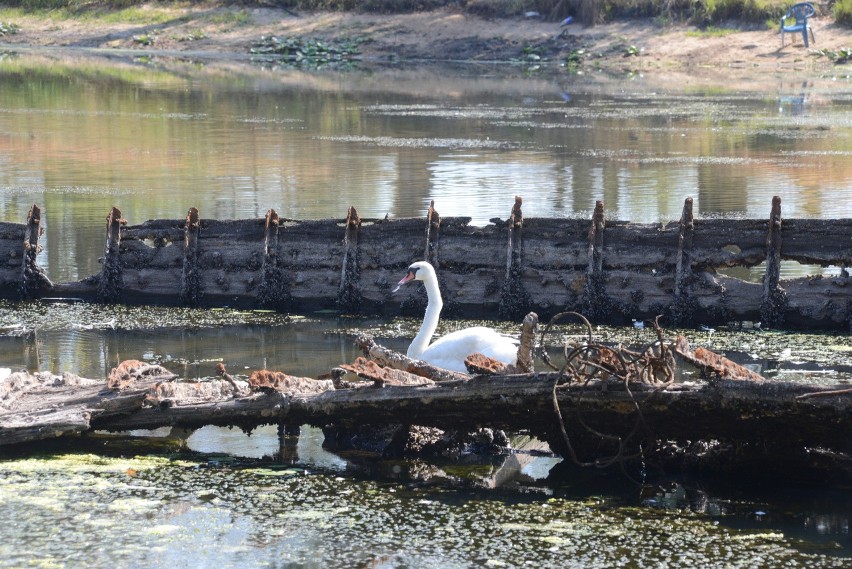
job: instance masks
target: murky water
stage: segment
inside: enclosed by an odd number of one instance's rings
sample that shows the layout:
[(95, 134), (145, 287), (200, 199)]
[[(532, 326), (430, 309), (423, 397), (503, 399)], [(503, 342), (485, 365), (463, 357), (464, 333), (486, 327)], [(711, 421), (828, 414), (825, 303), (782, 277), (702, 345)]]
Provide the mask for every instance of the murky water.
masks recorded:
[[(852, 80), (848, 76), (770, 77), (757, 87), (734, 80), (722, 85), (654, 77), (585, 76), (494, 67), (373, 71), (369, 73), (305, 73), (237, 63), (85, 58), (62, 59), (46, 53), (0, 55), (0, 220), (22, 222), (33, 202), (44, 207), (43, 265), (53, 280), (76, 280), (98, 272), (107, 211), (116, 204), (131, 224), (154, 218), (183, 218), (192, 205), (208, 218), (262, 217), (269, 207), (290, 218), (343, 217), (351, 204), (365, 217), (421, 216), (432, 199), (441, 215), (468, 215), (478, 224), (508, 215), (515, 195), (523, 195), (525, 216), (587, 217), (598, 199), (605, 200), (609, 217), (647, 222), (677, 220), (685, 197), (694, 197), (697, 215), (767, 217), (772, 195), (782, 196), (784, 217), (849, 217), (852, 211)], [(849, 527), (852, 505), (847, 488), (774, 483), (771, 472), (758, 488), (733, 480), (656, 479), (652, 485), (638, 487), (618, 472), (576, 472), (552, 457), (518, 454), (511, 465), (392, 462), (334, 455), (321, 449), (321, 432), (307, 428), (298, 442), (281, 440), (271, 425), (251, 434), (209, 427), (193, 433), (108, 435), (0, 453), (0, 509), (11, 523), (0, 525), (0, 566), (301, 567), (682, 567), (846, 566), (852, 553)], [(220, 360), (237, 376), (265, 367), (313, 377), (357, 356), (350, 333), (370, 330), (384, 345), (403, 350), (417, 326), (415, 319), (385, 321), (263, 312), (0, 302), (0, 366), (102, 377), (124, 358), (158, 362), (187, 378), (208, 378)], [(835, 383), (850, 378), (850, 337), (721, 330), (689, 333), (694, 340), (778, 379)], [(654, 339), (651, 330), (604, 331), (634, 345)], [(446, 321), (439, 333), (464, 324)]]
[(0, 220), (23, 222), (32, 202), (44, 207), (43, 265), (53, 280), (75, 280), (98, 272), (107, 212), (115, 204), (131, 224), (154, 218), (182, 219), (193, 205), (208, 218), (262, 218), (270, 207), (289, 218), (344, 217), (350, 204), (364, 217), (423, 216), (432, 199), (442, 216), (471, 216), (477, 225), (508, 216), (516, 194), (524, 197), (525, 216), (589, 216), (597, 199), (605, 202), (609, 218), (646, 222), (679, 220), (685, 197), (694, 197), (696, 215), (768, 217), (773, 194), (782, 196), (784, 217), (849, 217), (852, 210), (852, 80), (849, 76), (769, 77), (756, 88), (730, 79), (730, 86), (648, 76), (581, 76), (553, 71), (534, 76), (509, 66), (313, 74), (230, 63), (75, 58), (8, 54), (0, 62)]

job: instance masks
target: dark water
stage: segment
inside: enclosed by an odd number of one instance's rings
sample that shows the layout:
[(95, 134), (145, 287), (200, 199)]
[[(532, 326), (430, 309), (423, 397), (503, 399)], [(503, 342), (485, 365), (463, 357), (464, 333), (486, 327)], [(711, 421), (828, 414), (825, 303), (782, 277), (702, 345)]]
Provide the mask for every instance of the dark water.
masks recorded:
[[(46, 53), (0, 55), (0, 220), (22, 222), (33, 202), (45, 208), (42, 263), (53, 280), (74, 280), (98, 272), (107, 211), (116, 204), (131, 224), (154, 218), (182, 218), (193, 205), (207, 218), (262, 217), (269, 207), (291, 218), (343, 217), (351, 204), (365, 217), (422, 216), (431, 199), (442, 215), (470, 215), (478, 225), (508, 215), (515, 195), (523, 195), (525, 216), (589, 216), (596, 200), (604, 199), (609, 217), (649, 222), (679, 219), (684, 197), (692, 196), (699, 216), (767, 217), (772, 195), (782, 196), (785, 217), (848, 217), (852, 211), (852, 79), (843, 75), (775, 77), (714, 83), (698, 78), (584, 76), (498, 67), (305, 73), (238, 63), (57, 56)], [(251, 433), (209, 427), (193, 433), (104, 434), (31, 448), (0, 451), (0, 508), (9, 522), (0, 525), (0, 566), (291, 567), (847, 567), (852, 556), (850, 489), (834, 483), (791, 483), (789, 473), (767, 472), (763, 480), (650, 476), (639, 486), (618, 471), (576, 471), (552, 457), (528, 453), (467, 463), (390, 461), (332, 454), (321, 449), (322, 433), (306, 428), (298, 441), (278, 438), (274, 425)], [(313, 377), (357, 356), (350, 334), (368, 330), (389, 347), (404, 349), (418, 322), (350, 319), (327, 314), (285, 315), (267, 312), (108, 307), (68, 303), (1, 303), (0, 308), (0, 367), (101, 377), (124, 358), (160, 363), (189, 379), (206, 379), (221, 360), (238, 376), (265, 367)], [(849, 381), (850, 337), (720, 330), (689, 333), (698, 342), (779, 379), (833, 383)], [(622, 332), (635, 344), (652, 338), (649, 330)], [(440, 333), (464, 324), (446, 321)], [(512, 332), (512, 323), (493, 323)]]

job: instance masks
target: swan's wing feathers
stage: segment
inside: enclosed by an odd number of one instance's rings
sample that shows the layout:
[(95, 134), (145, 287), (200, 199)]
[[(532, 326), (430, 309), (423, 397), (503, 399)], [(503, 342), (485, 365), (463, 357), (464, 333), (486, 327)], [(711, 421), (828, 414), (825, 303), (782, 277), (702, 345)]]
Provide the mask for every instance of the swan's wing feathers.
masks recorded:
[(508, 364), (515, 363), (517, 358), (517, 343), (508, 337), (504, 336), (489, 328), (483, 327), (475, 327), (457, 331), (446, 335), (437, 340), (424, 351), (420, 358), (436, 365), (459, 371), (466, 371), (464, 361), (467, 356), (473, 353), (480, 353)]

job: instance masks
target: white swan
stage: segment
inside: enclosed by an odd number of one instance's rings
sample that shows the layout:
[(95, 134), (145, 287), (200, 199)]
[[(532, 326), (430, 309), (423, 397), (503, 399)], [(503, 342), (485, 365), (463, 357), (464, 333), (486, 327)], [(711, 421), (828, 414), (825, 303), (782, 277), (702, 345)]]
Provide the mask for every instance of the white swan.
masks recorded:
[(515, 364), (517, 360), (517, 345), (510, 339), (487, 327), (473, 327), (453, 332), (440, 338), (430, 345), (429, 343), (437, 327), (443, 304), (435, 271), (430, 263), (423, 261), (411, 264), (404, 278), (400, 280), (393, 293), (403, 285), (414, 280), (422, 281), (426, 288), (428, 300), (423, 322), (418, 333), (411, 343), (406, 355), (413, 359), (419, 359), (435, 366), (449, 370), (468, 373), (463, 360), (472, 353), (480, 353), (507, 364)]

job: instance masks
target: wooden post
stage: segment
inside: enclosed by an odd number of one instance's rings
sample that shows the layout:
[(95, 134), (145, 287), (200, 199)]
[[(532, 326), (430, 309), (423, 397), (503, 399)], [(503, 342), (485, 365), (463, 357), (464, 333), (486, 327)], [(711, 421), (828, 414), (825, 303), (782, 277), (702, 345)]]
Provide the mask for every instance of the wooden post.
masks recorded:
[(360, 292), (360, 278), (358, 236), (361, 225), (361, 221), (354, 207), (350, 207), (345, 224), (345, 231), (343, 243), (343, 257), (341, 275), (341, 280), (338, 291), (337, 305), (340, 309), (351, 312), (362, 312), (362, 296)]
[(281, 269), (278, 265), (278, 243), (280, 223), (280, 219), (275, 209), (269, 209), (266, 215), (264, 242), (264, 256), (262, 268), (262, 278), (257, 297), (258, 305), (265, 307), (273, 307), (288, 303), (291, 297)]
[(583, 310), (590, 320), (607, 318), (611, 303), (606, 294), (605, 287), (605, 276), (603, 272), (603, 251), (605, 220), (604, 207), (603, 201), (597, 200), (588, 237), (589, 242), (588, 251), (588, 264), (583, 291)]
[(675, 324), (689, 324), (695, 312), (696, 302), (693, 297), (691, 287), (695, 277), (692, 270), (692, 252), (694, 232), (693, 198), (688, 196), (685, 200), (681, 219), (679, 225), (678, 249), (676, 265), (674, 301), (672, 318)]
[(507, 223), (508, 231), (508, 237), (506, 259), (506, 272), (498, 308), (498, 313), (502, 319), (516, 319), (526, 312), (530, 303), (530, 298), (522, 283), (522, 230), (523, 226), (522, 201), (521, 196), (516, 196), (514, 205)]
[(440, 223), (440, 215), (434, 208), (434, 200), (432, 200), (427, 213), (426, 234), (426, 241), (424, 255), (424, 259), (435, 267), (437, 271), (438, 265), (438, 250)]
[(105, 249), (101, 273), (99, 277), (97, 294), (100, 301), (106, 303), (114, 303), (119, 301), (122, 290), (122, 269), (120, 255), (120, 247), (121, 237), (120, 230), (121, 226), (126, 224), (126, 220), (121, 218), (121, 211), (113, 206), (107, 218), (107, 231)]
[(787, 304), (787, 293), (780, 285), (780, 270), (782, 239), (781, 198), (775, 195), (772, 200), (772, 204), (766, 241), (767, 254), (764, 281), (763, 299), (761, 307), (762, 327), (778, 327), (783, 325), (785, 312)]
[(184, 237), (183, 266), (180, 297), (183, 303), (192, 306), (197, 306), (202, 293), (201, 280), (198, 264), (198, 240), (200, 229), (200, 221), (198, 209), (192, 206), (188, 211), (184, 228)]
[(27, 223), (23, 245), (23, 257), (21, 271), (20, 293), (21, 299), (31, 299), (37, 297), (40, 290), (54, 286), (37, 263), (37, 256), (40, 249), (39, 238), (42, 233), (42, 229), (40, 225), (41, 217), (41, 209), (34, 203), (28, 212)]
[(536, 336), (538, 335), (539, 321), (538, 315), (534, 312), (530, 312), (525, 317), (522, 324), (522, 330), (520, 338), (520, 345), (518, 350), (517, 365), (519, 372), (524, 373), (530, 373), (534, 372)]

